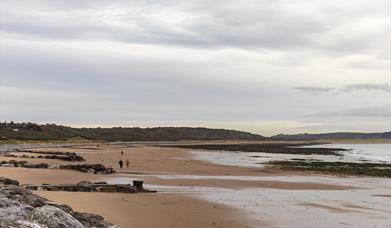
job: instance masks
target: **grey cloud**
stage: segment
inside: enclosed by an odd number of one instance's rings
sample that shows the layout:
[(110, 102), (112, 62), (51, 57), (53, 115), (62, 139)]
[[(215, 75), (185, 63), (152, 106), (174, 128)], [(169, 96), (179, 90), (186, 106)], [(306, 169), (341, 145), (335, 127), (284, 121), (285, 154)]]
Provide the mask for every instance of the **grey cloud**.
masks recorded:
[[(182, 62), (180, 57), (176, 59), (157, 59), (152, 57), (148, 58), (138, 56), (126, 55), (119, 53), (111, 54), (82, 49), (75, 52), (67, 52), (66, 49), (74, 49), (74, 47), (69, 48), (61, 46), (53, 49), (40, 46), (35, 43), (22, 43), (22, 46), (12, 46), (11, 44), (4, 50), (8, 58), (1, 58), (2, 75), (7, 75), (3, 81), (5, 85), (26, 88), (39, 88), (43, 90), (57, 89), (71, 92), (78, 91), (101, 94), (107, 100), (111, 100), (116, 103), (129, 104), (167, 105), (172, 104), (180, 105), (215, 104), (223, 104), (238, 101), (242, 103), (263, 98), (266, 93), (270, 94), (274, 91), (260, 83), (252, 83), (228, 80), (217, 79), (208, 71), (220, 72), (228, 77), (229, 73), (223, 69), (212, 67), (210, 63)], [(29, 46), (35, 44), (35, 48)]]
[(354, 91), (358, 91), (363, 90), (370, 91), (377, 90), (387, 92), (391, 92), (391, 88), (389, 84), (385, 83), (383, 84), (367, 83), (365, 84), (354, 84), (346, 85), (343, 89), (343, 91), (349, 92)]
[(347, 116), (356, 117), (371, 117), (390, 118), (391, 116), (391, 104), (385, 104), (387, 105), (368, 107), (357, 108), (350, 110), (349, 110), (345, 113)]
[(339, 118), (343, 117), (364, 118), (378, 118), (383, 119), (390, 118), (391, 114), (391, 104), (389, 103), (387, 104), (373, 106), (357, 107), (348, 109), (344, 109), (336, 111), (326, 112), (314, 113), (305, 115), (306, 117), (315, 118)]
[(304, 92), (312, 93), (316, 94), (317, 93), (321, 93), (328, 92), (333, 90), (333, 88), (325, 87), (308, 86), (302, 86), (300, 87), (293, 87), (293, 89)]
[(377, 83), (365, 83), (361, 84), (350, 84), (346, 85), (341, 88), (322, 87), (312, 86), (303, 86), (293, 87), (293, 89), (304, 92), (317, 94), (318, 93), (322, 93), (335, 92), (334, 94), (346, 93), (358, 91), (376, 91), (391, 92), (391, 88), (389, 84), (385, 83), (383, 84)]
[[(60, 11), (59, 15), (47, 13), (54, 4), (46, 4), (47, 12), (30, 12), (32, 15), (27, 14), (27, 20), (21, 20), (18, 14), (12, 15), (12, 8), (9, 9), (11, 13), (5, 12), (2, 28), (9, 33), (19, 33), (44, 38), (77, 39), (108, 39), (131, 43), (160, 43), (180, 45), (205, 46), (235, 46), (240, 47), (245, 46), (254, 47), (258, 46), (280, 48), (308, 45), (312, 43), (308, 36), (322, 31), (322, 24), (303, 17), (292, 18), (287, 14), (276, 11), (275, 7), (268, 7), (263, 3), (256, 5), (252, 8), (230, 7), (221, 7), (209, 3), (207, 8), (205, 3), (179, 7), (177, 3), (170, 2), (166, 5), (152, 4), (151, 10), (141, 11), (134, 11), (130, 9), (126, 14), (113, 15), (105, 15), (114, 19), (122, 25), (116, 26), (105, 22), (97, 23), (100, 19), (93, 14), (80, 14), (75, 18), (73, 14), (78, 15), (79, 11), (76, 7), (66, 11)], [(184, 18), (176, 24), (159, 20), (157, 13), (176, 13), (170, 11), (170, 7), (184, 14)], [(201, 15), (192, 7), (202, 7)], [(102, 10), (103, 7), (93, 7), (88, 10)], [(127, 6), (132, 9), (133, 4)]]
[[(134, 120), (149, 122), (170, 121), (180, 123), (187, 121), (221, 121), (225, 123), (247, 121), (299, 121), (304, 112), (326, 110), (313, 118), (319, 118), (315, 122), (324, 122), (337, 119), (341, 122), (355, 118), (355, 126), (364, 121), (369, 130), (372, 123), (379, 124), (385, 117), (384, 107), (356, 108), (371, 104), (376, 105), (388, 102), (382, 91), (388, 91), (380, 82), (384, 82), (382, 63), (377, 60), (378, 51), (384, 48), (378, 40), (384, 38), (386, 34), (374, 21), (383, 20), (382, 1), (346, 0), (342, 5), (336, 0), (277, 0), (241, 1), (231, 0), (147, 1), (129, 0), (109, 1), (105, 0), (85, 1), (36, 0), (32, 1), (7, 0), (1, 2), (1, 108), (1, 118), (8, 120), (55, 122), (71, 124), (121, 123)], [(373, 67), (359, 70), (348, 65), (365, 63), (369, 60), (374, 63)], [(311, 94), (324, 94), (333, 96), (315, 96)], [(344, 86), (347, 81), (357, 84)], [(349, 122), (339, 126), (354, 125)]]
[[(346, 36), (338, 37), (333, 32), (336, 27), (343, 27), (352, 22), (363, 20), (363, 15), (372, 15), (364, 10), (355, 10), (351, 12), (332, 6), (333, 3), (325, 4), (315, 1), (311, 3), (307, 2), (286, 0), (272, 1), (263, 0), (254, 2), (242, 1), (164, 1), (118, 1), (114, 2), (104, 1), (43, 1), (25, 2), (14, 0), (3, 4), (1, 27), (4, 32), (24, 36), (28, 35), (46, 39), (84, 39), (111, 40), (130, 43), (148, 43), (157, 44), (188, 45), (198, 47), (235, 47), (253, 50), (262, 49), (282, 50), (291, 49), (306, 49), (313, 48), (325, 51), (346, 52), (355, 52), (359, 49), (364, 52), (369, 48), (367, 44), (374, 43), (367, 40), (383, 35), (376, 32), (367, 36), (360, 34), (352, 34), (347, 41)], [(370, 12), (376, 12), (383, 5), (375, 3), (365, 8)], [(364, 0), (361, 5), (368, 5)], [(349, 4), (359, 4), (353, 1)]]

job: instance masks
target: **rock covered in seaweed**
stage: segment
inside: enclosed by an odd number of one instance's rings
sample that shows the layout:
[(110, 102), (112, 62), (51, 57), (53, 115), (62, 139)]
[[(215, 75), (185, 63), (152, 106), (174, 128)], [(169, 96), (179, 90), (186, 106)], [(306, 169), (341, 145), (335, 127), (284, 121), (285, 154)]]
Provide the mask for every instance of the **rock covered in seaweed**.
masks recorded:
[(36, 163), (38, 164), (29, 163), (26, 161), (22, 161), (11, 160), (7, 161), (2, 161), (0, 162), (0, 166), (5, 167), (15, 167), (32, 168), (47, 169), (45, 168), (58, 169), (74, 170), (76, 171), (89, 173), (94, 174), (111, 174), (116, 172), (113, 168), (107, 167), (101, 164), (65, 164), (66, 165), (54, 164), (50, 165), (46, 163)]

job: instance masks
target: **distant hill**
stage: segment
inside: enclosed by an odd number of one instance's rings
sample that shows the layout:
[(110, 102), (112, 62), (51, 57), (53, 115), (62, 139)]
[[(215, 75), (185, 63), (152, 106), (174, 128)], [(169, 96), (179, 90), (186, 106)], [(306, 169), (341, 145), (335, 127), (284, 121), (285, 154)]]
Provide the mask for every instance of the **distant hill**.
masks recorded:
[(52, 124), (47, 124), (41, 125), (33, 123), (21, 123), (5, 122), (0, 124), (0, 139), (39, 140), (49, 140), (68, 139), (78, 137), (90, 140), (119, 141), (167, 141), (190, 140), (227, 140), (231, 139), (250, 140), (260, 140), (265, 138), (263, 136), (240, 131), (221, 129), (198, 128), (180, 127), (167, 127), (145, 128), (137, 128), (139, 127), (127, 128), (118, 127), (112, 128), (75, 128)]
[(346, 132), (338, 132), (334, 133), (311, 134), (303, 133), (305, 134), (293, 134), (289, 135), (285, 134), (279, 134), (271, 137), (272, 139), (279, 140), (308, 140), (329, 139), (391, 139), (391, 132), (373, 133), (366, 133)]

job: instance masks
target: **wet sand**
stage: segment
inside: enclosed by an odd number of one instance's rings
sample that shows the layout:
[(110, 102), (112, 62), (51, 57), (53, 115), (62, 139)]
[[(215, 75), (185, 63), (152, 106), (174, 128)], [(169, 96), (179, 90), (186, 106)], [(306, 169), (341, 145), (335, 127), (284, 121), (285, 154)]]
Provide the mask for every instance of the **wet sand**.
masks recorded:
[[(124, 228), (129, 227), (139, 227), (143, 228), (160, 227), (175, 227), (179, 228), (186, 227), (190, 228), (213, 227), (224, 227), (228, 228), (243, 227), (247, 227), (245, 224), (245, 217), (239, 216), (230, 208), (179, 194), (166, 194), (162, 193), (154, 194), (123, 194), (101, 193), (84, 193), (62, 192), (38, 192), (38, 194), (59, 203), (64, 203), (70, 205), (75, 210), (94, 213), (101, 215), (111, 222), (119, 225)], [(258, 227), (270, 227), (260, 223)]]

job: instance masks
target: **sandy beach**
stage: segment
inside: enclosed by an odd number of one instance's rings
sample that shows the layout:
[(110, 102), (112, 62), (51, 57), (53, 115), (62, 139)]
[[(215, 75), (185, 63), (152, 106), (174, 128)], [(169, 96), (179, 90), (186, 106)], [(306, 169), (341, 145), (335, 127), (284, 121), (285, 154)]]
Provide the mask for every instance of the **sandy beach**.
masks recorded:
[[(85, 163), (99, 163), (115, 168), (117, 173), (109, 175), (97, 175), (65, 170), (45, 169), (33, 169), (0, 167), (0, 175), (18, 180), (23, 184), (55, 184), (76, 183), (83, 180), (98, 181), (105, 181), (113, 183), (129, 183), (135, 179), (144, 179), (146, 188), (159, 191), (155, 193), (139, 193), (135, 194), (59, 192), (37, 191), (36, 193), (58, 203), (68, 204), (75, 210), (100, 214), (107, 220), (123, 227), (267, 227), (310, 227), (315, 224), (319, 227), (327, 227), (331, 225), (338, 227), (385, 227), (389, 225), (391, 196), (390, 181), (386, 178), (346, 177), (283, 171), (266, 167), (246, 167), (216, 164), (208, 161), (197, 159), (189, 149), (165, 148), (139, 144), (130, 146), (101, 144), (100, 145), (78, 146), (59, 148), (36, 148), (31, 150), (40, 151), (74, 152), (86, 158)], [(70, 163), (56, 160), (15, 158), (33, 163), (47, 162), (51, 164)], [(130, 159), (130, 168), (119, 169), (117, 164), (119, 159)], [(10, 160), (6, 157), (0, 157), (1, 160)], [(18, 151), (18, 155), (24, 154)]]

